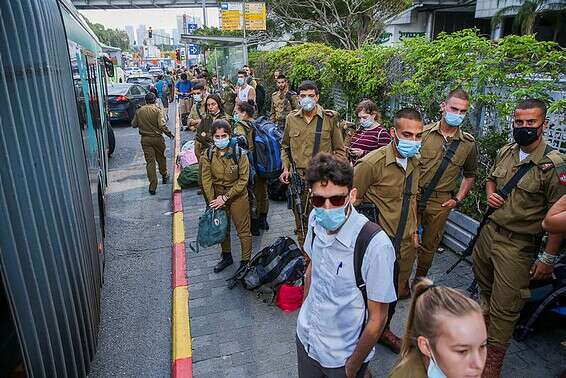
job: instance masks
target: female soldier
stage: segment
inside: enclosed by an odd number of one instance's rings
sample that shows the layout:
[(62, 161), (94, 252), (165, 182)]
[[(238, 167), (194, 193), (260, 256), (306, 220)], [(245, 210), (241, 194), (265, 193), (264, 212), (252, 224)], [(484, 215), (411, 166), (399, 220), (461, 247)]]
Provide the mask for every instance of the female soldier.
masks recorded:
[[(202, 186), (207, 203), (211, 208), (218, 209), (224, 207), (236, 228), (241, 245), (241, 258), (240, 267), (248, 263), (250, 259), (252, 250), (252, 240), (250, 230), (250, 218), (247, 186), (249, 175), (249, 162), (246, 152), (241, 150), (231, 139), (231, 126), (226, 120), (218, 119), (212, 123), (213, 146), (201, 156)], [(226, 236), (221, 245), (222, 250), (221, 259), (214, 269), (215, 274), (233, 264), (231, 251), (230, 226), (228, 226)]]
[(213, 144), (212, 135), (212, 125), (215, 120), (220, 119), (228, 120), (227, 119), (220, 97), (216, 94), (209, 94), (206, 100), (206, 108), (207, 112), (198, 125), (195, 136), (195, 154), (198, 160), (203, 152), (204, 151)]
[(364, 100), (358, 104), (356, 111), (359, 120), (360, 126), (353, 134), (347, 147), (348, 155), (353, 165), (362, 157), (372, 151), (390, 143), (391, 139), (388, 131), (380, 124), (381, 118), (377, 105), (372, 100)]
[(431, 378), (440, 377), (456, 378), (465, 377), (481, 377), (486, 360), (487, 331), (479, 304), (474, 301), (458, 290), (446, 287), (436, 287), (429, 279), (421, 279), (415, 286), (404, 338), (402, 347), (400, 360), (390, 375), (390, 378), (418, 378), (427, 377)]

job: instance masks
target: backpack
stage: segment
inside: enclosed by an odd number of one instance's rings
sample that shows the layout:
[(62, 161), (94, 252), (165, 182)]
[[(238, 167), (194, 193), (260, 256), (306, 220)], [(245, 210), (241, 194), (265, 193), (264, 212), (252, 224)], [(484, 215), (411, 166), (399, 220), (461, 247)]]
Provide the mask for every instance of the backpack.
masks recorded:
[[(228, 220), (226, 212), (224, 209), (217, 209), (207, 208), (203, 214), (199, 217), (198, 224), (197, 238), (195, 242), (191, 242), (189, 246), (194, 252), (199, 253), (199, 246), (205, 248), (221, 243), (224, 239), (227, 231), (228, 224)], [(194, 247), (194, 243), (196, 243), (196, 248)]]
[(288, 185), (280, 182), (278, 178), (273, 178), (268, 180), (268, 196), (270, 200), (282, 202), (287, 200)]
[(177, 181), (179, 185), (182, 189), (193, 187), (198, 187), (198, 181), (199, 169), (198, 164), (194, 164), (185, 167), (178, 176)]
[(239, 283), (246, 289), (251, 290), (257, 289), (264, 285), (268, 287), (274, 288), (284, 283), (289, 282), (296, 281), (304, 275), (305, 263), (301, 250), (297, 246), (293, 239), (286, 237), (280, 237), (271, 244), (264, 248), (253, 257), (248, 264), (237, 271), (232, 277), (228, 279), (230, 290)]
[(265, 178), (274, 178), (279, 177), (283, 169), (281, 154), (281, 142), (282, 136), (281, 131), (278, 126), (266, 117), (259, 117), (252, 125), (254, 132), (254, 159), (256, 172), (258, 176)]

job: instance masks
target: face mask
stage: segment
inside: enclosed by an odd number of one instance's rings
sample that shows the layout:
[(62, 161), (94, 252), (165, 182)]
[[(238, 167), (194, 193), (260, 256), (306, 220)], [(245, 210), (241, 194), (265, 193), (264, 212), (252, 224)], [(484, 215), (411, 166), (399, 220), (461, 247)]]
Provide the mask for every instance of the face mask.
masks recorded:
[(535, 142), (538, 138), (538, 130), (540, 126), (535, 128), (531, 127), (513, 128), (513, 135), (514, 139), (518, 145), (523, 146), (527, 146)]
[(421, 145), (421, 141), (414, 141), (397, 138), (396, 136), (397, 142), (396, 146), (399, 153), (402, 157), (407, 158), (414, 157), (420, 151)]
[(244, 78), (238, 78), (237, 80), (237, 84), (241, 86), (242, 85), (244, 84)]
[(431, 350), (431, 358), (430, 358), (428, 367), (427, 372), (427, 377), (430, 378), (447, 378), (436, 362)]
[(346, 209), (349, 204), (348, 203), (343, 207), (333, 209), (315, 208), (315, 218), (318, 224), (328, 231), (334, 231), (341, 227), (345, 223), (346, 219)]
[(360, 124), (362, 128), (367, 129), (373, 126), (374, 122), (374, 120), (370, 118), (361, 122)]
[(202, 100), (202, 96), (199, 94), (194, 94), (193, 97), (194, 101), (199, 102), (203, 101)]
[(308, 112), (312, 111), (315, 107), (316, 104), (314, 100), (310, 97), (305, 97), (300, 99), (300, 104), (303, 109)]
[(233, 119), (235, 123), (237, 123), (241, 121), (241, 119), (238, 113), (234, 113), (233, 115)]
[(224, 138), (222, 139), (214, 139), (214, 143), (217, 148), (222, 149), (224, 149), (229, 146), (230, 140), (229, 138)]
[(446, 112), (445, 116), (445, 120), (448, 125), (453, 127), (457, 127), (461, 125), (462, 124), (465, 117), (465, 115), (461, 115), (453, 113), (447, 112)]

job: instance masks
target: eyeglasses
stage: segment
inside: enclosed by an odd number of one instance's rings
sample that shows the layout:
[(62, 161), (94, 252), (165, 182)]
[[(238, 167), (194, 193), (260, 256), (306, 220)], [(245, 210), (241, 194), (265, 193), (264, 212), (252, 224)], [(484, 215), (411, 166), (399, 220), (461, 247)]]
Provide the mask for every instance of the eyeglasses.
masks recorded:
[(310, 200), (313, 206), (316, 207), (320, 207), (324, 206), (327, 200), (329, 200), (332, 206), (339, 207), (344, 205), (348, 197), (348, 193), (344, 195), (339, 195), (328, 197), (321, 196), (317, 195), (312, 195), (310, 196)]

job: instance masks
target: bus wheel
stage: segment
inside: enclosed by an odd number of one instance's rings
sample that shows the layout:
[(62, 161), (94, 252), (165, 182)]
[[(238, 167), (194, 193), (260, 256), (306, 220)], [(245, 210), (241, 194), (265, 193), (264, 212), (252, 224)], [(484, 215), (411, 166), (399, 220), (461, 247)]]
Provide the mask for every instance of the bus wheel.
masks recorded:
[(108, 138), (109, 156), (111, 156), (112, 155), (115, 149), (115, 135), (113, 130), (111, 126), (109, 125), (108, 124), (107, 131)]

